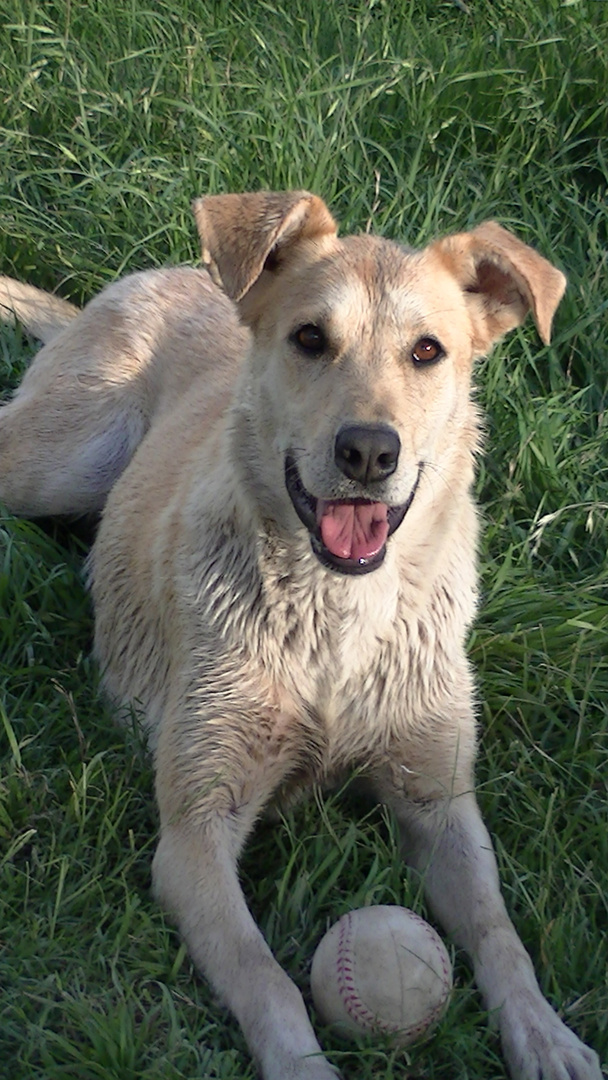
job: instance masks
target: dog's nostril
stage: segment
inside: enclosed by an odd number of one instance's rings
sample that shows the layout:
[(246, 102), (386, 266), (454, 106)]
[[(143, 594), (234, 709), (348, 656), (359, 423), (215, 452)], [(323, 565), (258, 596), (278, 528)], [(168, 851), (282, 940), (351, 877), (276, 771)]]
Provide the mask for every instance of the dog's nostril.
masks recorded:
[(366, 485), (384, 480), (394, 472), (397, 466), (400, 450), (400, 440), (396, 430), (384, 425), (347, 425), (340, 430), (335, 441), (335, 462), (340, 471), (349, 478)]

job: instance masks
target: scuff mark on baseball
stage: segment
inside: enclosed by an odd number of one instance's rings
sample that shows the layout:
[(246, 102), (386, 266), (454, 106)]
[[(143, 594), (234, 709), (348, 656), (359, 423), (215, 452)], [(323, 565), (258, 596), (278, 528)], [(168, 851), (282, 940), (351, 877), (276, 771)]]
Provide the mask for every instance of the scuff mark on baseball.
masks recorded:
[(432, 927), (413, 911), (398, 906), (378, 905), (349, 912), (330, 928), (321, 941), (314, 955), (311, 972), (311, 987), (314, 1004), (322, 1020), (346, 1038), (354, 1039), (364, 1034), (383, 1033), (399, 1045), (407, 1045), (428, 1032), (439, 1019), (447, 1004), (453, 981), (452, 965), (444, 943)]

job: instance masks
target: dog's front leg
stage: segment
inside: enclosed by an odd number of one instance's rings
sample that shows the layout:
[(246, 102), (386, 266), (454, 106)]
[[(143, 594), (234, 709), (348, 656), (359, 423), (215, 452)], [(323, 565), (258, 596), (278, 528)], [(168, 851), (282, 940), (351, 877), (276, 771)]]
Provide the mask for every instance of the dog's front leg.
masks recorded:
[[(431, 909), (455, 942), (466, 949), (473, 961), (476, 979), (487, 1005), (500, 1030), (504, 1053), (514, 1080), (602, 1080), (598, 1059), (561, 1021), (543, 997), (536, 980), (531, 962), (507, 914), (500, 890), (496, 861), (489, 835), (483, 823), (473, 791), (460, 786), (461, 793), (448, 797), (411, 797), (412, 785), (405, 784), (398, 794), (393, 765), (390, 783), (380, 782), (381, 797), (391, 804), (399, 822), (406, 858), (423, 876), (425, 890)], [(454, 784), (454, 775), (446, 781)]]
[[(181, 788), (174, 775), (157, 783), (161, 813), (161, 835), (153, 866), (154, 890), (165, 909), (173, 916), (195, 964), (237, 1018), (265, 1080), (336, 1080), (337, 1074), (322, 1055), (298, 989), (278, 964), (249, 912), (238, 880), (237, 861), (243, 845), (267, 792), (268, 772), (259, 754), (239, 753), (238, 769), (228, 755), (222, 760), (216, 746), (198, 748), (199, 752), (193, 753), (188, 783)], [(208, 779), (196, 775), (196, 765), (204, 764)], [(210, 764), (214, 775), (210, 781)]]

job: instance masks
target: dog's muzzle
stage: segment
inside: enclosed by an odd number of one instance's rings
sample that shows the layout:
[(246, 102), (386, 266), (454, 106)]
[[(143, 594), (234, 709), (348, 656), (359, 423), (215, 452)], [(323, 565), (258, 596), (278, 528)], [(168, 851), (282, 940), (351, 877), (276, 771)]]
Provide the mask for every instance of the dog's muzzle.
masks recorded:
[(289, 452), (285, 459), (285, 483), (296, 513), (310, 534), (312, 550), (322, 564), (332, 570), (343, 574), (358, 575), (369, 573), (381, 566), (385, 558), (387, 541), (401, 524), (414, 499), (422, 469), (420, 464), (413, 487), (405, 503), (397, 506), (366, 499), (349, 499), (327, 500), (314, 497), (305, 488), (294, 456)]

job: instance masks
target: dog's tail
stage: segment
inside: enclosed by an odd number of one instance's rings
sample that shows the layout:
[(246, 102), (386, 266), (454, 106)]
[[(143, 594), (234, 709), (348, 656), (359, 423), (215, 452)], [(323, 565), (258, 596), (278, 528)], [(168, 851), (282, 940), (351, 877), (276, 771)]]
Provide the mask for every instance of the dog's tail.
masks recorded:
[(44, 344), (50, 342), (69, 324), (79, 311), (76, 306), (61, 298), (5, 276), (0, 276), (0, 320), (8, 324), (21, 323), (27, 332)]

